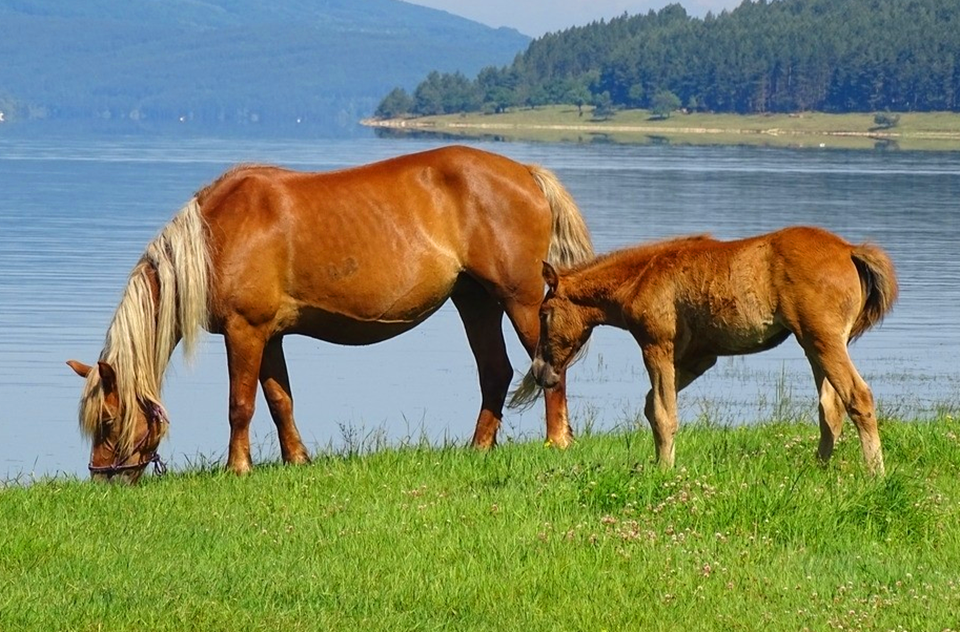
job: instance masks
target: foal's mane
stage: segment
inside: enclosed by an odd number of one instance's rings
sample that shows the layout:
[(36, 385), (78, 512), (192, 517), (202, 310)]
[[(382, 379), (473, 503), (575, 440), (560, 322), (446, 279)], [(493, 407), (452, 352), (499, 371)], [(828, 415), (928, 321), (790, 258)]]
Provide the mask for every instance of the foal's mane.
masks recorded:
[(572, 274), (586, 270), (608, 265), (620, 263), (624, 260), (638, 258), (647, 258), (667, 251), (679, 249), (714, 239), (708, 234), (696, 234), (643, 243), (638, 245), (613, 251), (599, 255), (591, 260), (582, 262), (564, 270), (564, 274)]
[[(148, 246), (130, 275), (125, 290), (108, 329), (99, 359), (113, 367), (117, 377), (120, 416), (110, 422), (119, 424), (119, 449), (127, 453), (133, 446), (136, 415), (141, 405), (159, 405), (163, 376), (177, 342), (182, 338), (186, 356), (193, 351), (201, 328), (206, 326), (209, 318), (208, 301), (209, 256), (199, 203), (194, 197)], [(99, 370), (92, 370), (87, 379), (80, 403), (79, 419), (81, 430), (90, 436), (102, 431), (104, 396)]]

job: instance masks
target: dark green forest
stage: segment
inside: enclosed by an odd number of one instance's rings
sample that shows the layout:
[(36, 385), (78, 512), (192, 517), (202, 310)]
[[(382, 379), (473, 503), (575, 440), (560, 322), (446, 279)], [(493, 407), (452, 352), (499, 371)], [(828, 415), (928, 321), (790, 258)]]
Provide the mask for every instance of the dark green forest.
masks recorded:
[(556, 104), (595, 105), (600, 112), (623, 108), (647, 108), (655, 111), (683, 107), (689, 110), (748, 114), (784, 112), (960, 111), (960, 0), (746, 0), (734, 10), (700, 18), (690, 17), (679, 3), (642, 15), (621, 17), (546, 35), (534, 41), (508, 66), (483, 68), (473, 80), (461, 73), (431, 72), (411, 94), (397, 87), (380, 102), (377, 116), (426, 115), (471, 111), (499, 112), (509, 108)]

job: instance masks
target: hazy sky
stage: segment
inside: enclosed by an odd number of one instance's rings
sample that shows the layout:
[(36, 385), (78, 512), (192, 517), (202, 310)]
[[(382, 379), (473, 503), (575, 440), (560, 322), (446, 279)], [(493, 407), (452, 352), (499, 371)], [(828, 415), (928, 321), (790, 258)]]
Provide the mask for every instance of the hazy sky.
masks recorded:
[[(607, 19), (619, 16), (626, 12), (631, 15), (647, 12), (651, 9), (658, 10), (671, 2), (667, 0), (404, 0), (411, 3), (446, 11), (494, 27), (506, 26), (514, 28), (527, 35), (537, 37), (547, 32), (557, 31), (573, 26), (584, 25), (602, 18)], [(709, 11), (716, 13), (739, 6), (741, 0), (680, 0), (679, 4), (691, 15), (701, 17)]]

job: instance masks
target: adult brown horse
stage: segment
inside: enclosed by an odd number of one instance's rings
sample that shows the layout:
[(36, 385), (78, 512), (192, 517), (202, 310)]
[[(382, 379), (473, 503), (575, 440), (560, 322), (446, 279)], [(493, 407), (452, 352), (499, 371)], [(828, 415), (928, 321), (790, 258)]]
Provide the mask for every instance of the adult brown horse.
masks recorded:
[[(119, 476), (135, 481), (149, 462), (159, 463), (155, 451), (169, 424), (159, 398), (163, 376), (174, 349), (182, 338), (188, 353), (201, 328), (224, 335), (228, 362), (230, 436), (227, 467), (240, 474), (252, 468), (248, 435), (258, 381), (276, 426), (283, 460), (297, 464), (309, 458), (294, 422), (292, 396), (281, 342), (286, 334), (301, 334), (340, 344), (359, 345), (387, 340), (420, 324), (450, 298), (459, 312), (478, 367), (482, 403), (472, 442), (477, 448), (494, 446), (512, 373), (500, 325), (506, 312), (526, 350), (533, 355), (539, 335), (538, 307), (543, 294), (542, 259), (565, 267), (593, 257), (589, 234), (573, 199), (550, 171), (537, 166), (519, 164), (505, 157), (466, 147), (448, 147), (330, 173), (305, 173), (267, 166), (243, 166), (230, 170), (197, 194), (150, 245), (134, 270), (111, 323), (97, 367), (67, 362), (86, 382), (80, 405), (80, 427), (92, 440), (90, 471), (97, 478)], [(571, 440), (561, 376), (556, 391), (546, 396), (547, 440), (563, 447)]]
[(654, 243), (615, 252), (559, 273), (547, 262), (542, 272), (549, 289), (540, 308), (541, 332), (532, 370), (533, 378), (544, 388), (563, 387), (565, 369), (597, 325), (606, 324), (628, 330), (640, 345), (651, 384), (644, 411), (653, 431), (657, 460), (665, 468), (674, 465), (674, 438), (677, 428), (677, 393), (715, 364), (718, 356), (746, 354), (774, 348), (793, 333), (809, 359), (819, 396), (820, 441), (819, 456), (825, 462), (830, 458), (846, 411), (855, 423), (868, 469), (882, 475), (884, 467), (872, 393), (851, 362), (846, 345), (882, 320), (897, 299), (898, 285), (894, 268), (887, 254), (871, 243), (855, 246), (820, 228), (793, 227), (729, 243), (698, 236)]

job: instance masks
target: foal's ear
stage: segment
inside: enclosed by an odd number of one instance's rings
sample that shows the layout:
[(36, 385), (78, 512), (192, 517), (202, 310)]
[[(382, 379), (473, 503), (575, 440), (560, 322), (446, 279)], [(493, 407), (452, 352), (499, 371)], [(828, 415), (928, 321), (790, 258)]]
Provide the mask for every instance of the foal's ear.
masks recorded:
[(546, 261), (543, 261), (542, 277), (551, 291), (556, 291), (559, 281), (559, 277), (554, 267)]
[(117, 385), (116, 373), (111, 365), (105, 362), (100, 361), (98, 364), (98, 368), (101, 380), (102, 387), (105, 393), (111, 393), (116, 391)]
[(92, 367), (90, 366), (75, 360), (69, 360), (65, 362), (77, 375), (83, 378), (87, 377), (92, 369)]

